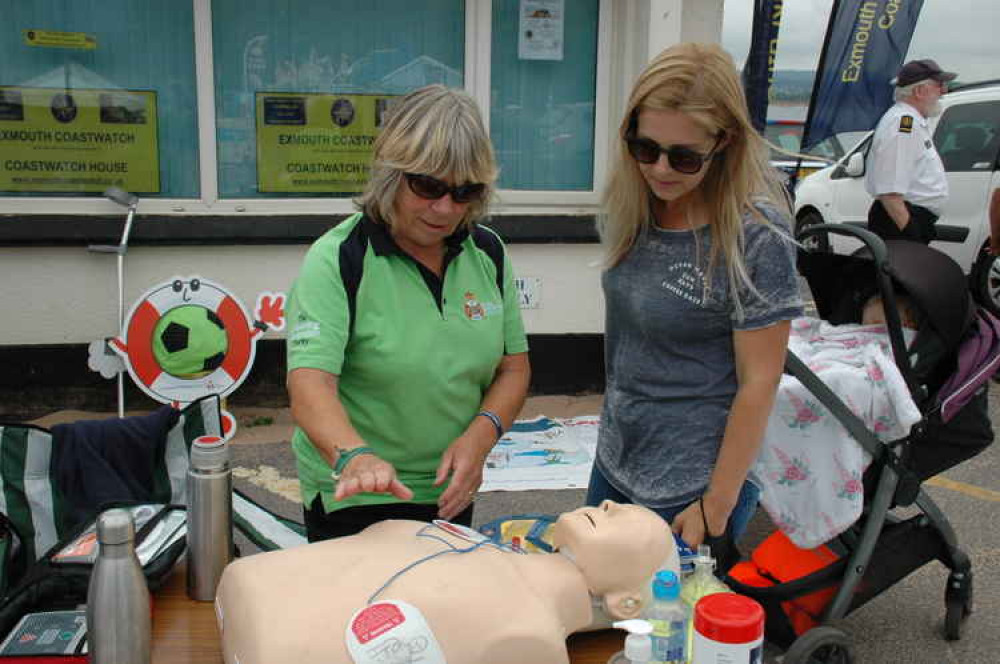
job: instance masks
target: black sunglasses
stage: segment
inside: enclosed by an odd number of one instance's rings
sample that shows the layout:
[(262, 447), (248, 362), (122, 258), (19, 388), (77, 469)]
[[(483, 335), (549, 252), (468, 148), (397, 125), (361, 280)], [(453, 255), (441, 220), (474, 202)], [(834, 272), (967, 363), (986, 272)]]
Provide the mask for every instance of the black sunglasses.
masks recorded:
[(477, 183), (452, 186), (432, 176), (412, 173), (404, 173), (410, 189), (415, 195), (427, 200), (437, 200), (449, 193), (455, 203), (463, 204), (475, 202), (481, 199), (485, 191), (486, 186), (482, 183)]
[(711, 159), (722, 140), (723, 136), (719, 135), (712, 147), (706, 155), (685, 147), (679, 146), (662, 147), (656, 142), (648, 138), (639, 138), (633, 135), (627, 135), (625, 139), (629, 153), (637, 161), (644, 164), (655, 164), (659, 159), (661, 153), (666, 155), (670, 167), (677, 172), (685, 174), (694, 174), (699, 172), (707, 161)]

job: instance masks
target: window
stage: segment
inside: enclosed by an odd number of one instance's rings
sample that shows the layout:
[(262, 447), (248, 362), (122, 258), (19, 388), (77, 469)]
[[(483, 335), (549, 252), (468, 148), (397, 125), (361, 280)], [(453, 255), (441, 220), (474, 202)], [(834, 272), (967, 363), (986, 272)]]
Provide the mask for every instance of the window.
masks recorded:
[(37, 0), (5, 3), (3, 15), (4, 31), (0, 44), (0, 191), (4, 197), (45, 196), (60, 197), (99, 196), (109, 185), (119, 185), (149, 197), (182, 198), (199, 196), (199, 185), (193, 25), (193, 7), (189, 2), (152, 3), (142, 0), (103, 0), (99, 3), (83, 3), (66, 0)]
[[(493, 0), (493, 35), (491, 59), (490, 113), (491, 133), (501, 171), (500, 188), (540, 190), (592, 190), (593, 186), (599, 0), (568, 0), (564, 3), (528, 3), (517, 0)], [(544, 4), (554, 4), (564, 15), (552, 19), (555, 44), (541, 45), (534, 54), (525, 42), (532, 27), (521, 14), (534, 4), (540, 6), (534, 11), (545, 12)]]
[(362, 190), (364, 179), (356, 172), (370, 162), (371, 146), (362, 139), (373, 137), (376, 117), (391, 97), (433, 82), (463, 88), (465, 7), (461, 0), (358, 0), (351, 2), (321, 3), (308, 0), (213, 0), (213, 12), (218, 150), (219, 193), (222, 198), (349, 196)]
[[(155, 3), (144, 0), (110, 0), (100, 3), (41, 0), (8, 4), (0, 40), (0, 151), (26, 169), (41, 161), (23, 129), (71, 126), (82, 133), (124, 135), (133, 149), (123, 156), (104, 145), (89, 152), (111, 166), (84, 164), (95, 172), (28, 174), (35, 184), (13, 187), (0, 158), (0, 196), (7, 212), (107, 214), (103, 191), (111, 184), (138, 193), (145, 213), (190, 214), (303, 214), (347, 212), (363, 185), (380, 119), (394, 97), (430, 82), (468, 89), (483, 109), (501, 168), (501, 199), (508, 208), (542, 205), (593, 206), (603, 179), (611, 97), (612, 0), (220, 0), (181, 0)], [(49, 147), (50, 161), (72, 162), (74, 155)], [(525, 26), (550, 40), (525, 44)]]
[(947, 172), (966, 171), (993, 171), (1000, 147), (1000, 102), (983, 102), (957, 105), (948, 108), (942, 116), (935, 131), (934, 141)]

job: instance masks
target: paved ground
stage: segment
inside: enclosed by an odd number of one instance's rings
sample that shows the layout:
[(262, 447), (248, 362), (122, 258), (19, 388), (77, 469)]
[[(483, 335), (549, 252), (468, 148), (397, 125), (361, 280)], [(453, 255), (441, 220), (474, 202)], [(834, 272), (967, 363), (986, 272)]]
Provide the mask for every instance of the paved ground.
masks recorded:
[[(1000, 531), (995, 524), (1000, 495), (1000, 446), (995, 446), (977, 457), (933, 480), (927, 490), (951, 520), (974, 563), (976, 610), (967, 623), (963, 640), (949, 643), (941, 638), (945, 568), (937, 563), (925, 566), (838, 624), (855, 643), (857, 663), (909, 662), (933, 664), (994, 664), (1000, 661), (1000, 632), (996, 629), (1000, 606)], [(287, 410), (267, 409), (242, 409), (235, 412), (241, 426), (235, 444), (238, 485), (262, 503), (283, 514), (299, 519), (298, 488), (288, 441), (292, 426)], [(500, 516), (522, 513), (557, 513), (580, 506), (583, 500), (583, 490), (559, 491), (492, 492), (477, 497), (476, 525)], [(601, 396), (570, 397), (561, 396), (531, 398), (522, 413), (522, 418), (541, 414), (557, 417), (599, 413)], [(759, 513), (742, 544), (746, 551), (770, 531), (770, 525), (764, 513)], [(103, 415), (91, 413), (63, 412), (38, 420), (42, 424)], [(1000, 386), (992, 385), (991, 412), (994, 423), (1000, 424)], [(773, 652), (768, 655), (767, 662), (780, 661)]]

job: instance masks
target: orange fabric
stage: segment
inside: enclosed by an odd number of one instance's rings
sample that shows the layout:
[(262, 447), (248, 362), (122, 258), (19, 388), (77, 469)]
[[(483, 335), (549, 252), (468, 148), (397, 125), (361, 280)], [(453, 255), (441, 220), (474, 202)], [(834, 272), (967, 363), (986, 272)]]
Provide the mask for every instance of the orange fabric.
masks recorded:
[(751, 561), (744, 561), (737, 564), (730, 570), (729, 575), (744, 585), (755, 587), (769, 587), (774, 585), (774, 581), (766, 578), (761, 575), (756, 565)]
[[(822, 546), (808, 550), (797, 547), (781, 532), (777, 531), (764, 540), (753, 552), (750, 560), (739, 563), (729, 572), (732, 577), (743, 584), (755, 587), (767, 587), (802, 578), (835, 562), (838, 558), (828, 547)], [(837, 590), (836, 585), (782, 603), (782, 607), (796, 633), (801, 634), (818, 624), (823, 611)]]

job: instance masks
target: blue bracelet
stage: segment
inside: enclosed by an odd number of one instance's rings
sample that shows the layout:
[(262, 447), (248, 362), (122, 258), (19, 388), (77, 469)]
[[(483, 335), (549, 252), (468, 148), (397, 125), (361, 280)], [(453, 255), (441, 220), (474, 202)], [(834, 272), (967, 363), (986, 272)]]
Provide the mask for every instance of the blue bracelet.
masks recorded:
[(356, 456), (364, 454), (375, 454), (374, 450), (367, 446), (362, 446), (357, 448), (343, 449), (337, 448), (339, 453), (331, 474), (332, 479), (336, 482), (340, 479), (342, 473), (348, 462)]
[(477, 413), (477, 417), (481, 416), (485, 417), (491, 421), (496, 431), (498, 441), (503, 435), (504, 431), (501, 419), (496, 413), (487, 410), (483, 410)]

